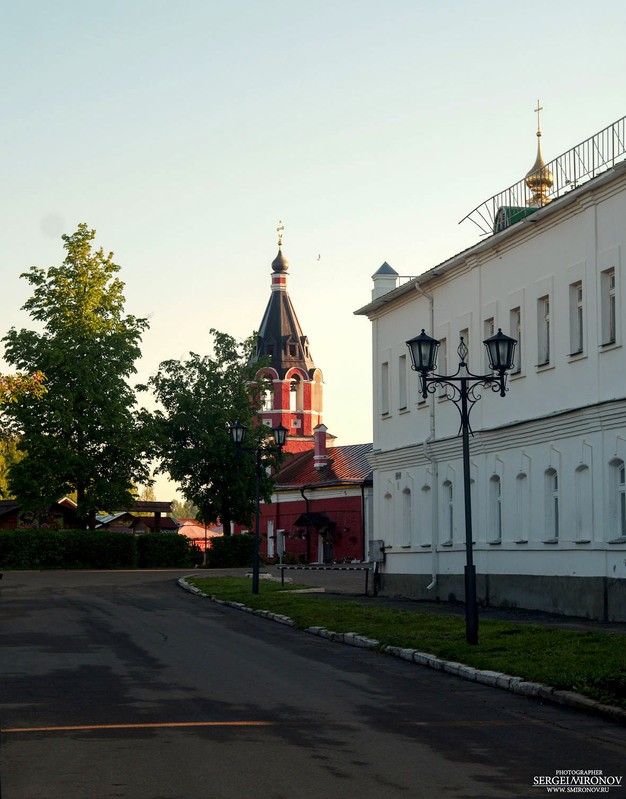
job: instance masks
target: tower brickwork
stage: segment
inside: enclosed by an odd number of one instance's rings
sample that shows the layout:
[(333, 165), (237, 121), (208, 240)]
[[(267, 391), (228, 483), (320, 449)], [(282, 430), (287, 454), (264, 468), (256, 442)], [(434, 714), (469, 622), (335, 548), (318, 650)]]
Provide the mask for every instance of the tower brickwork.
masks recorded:
[(285, 451), (298, 452), (314, 448), (314, 430), (322, 421), (323, 375), (315, 365), (310, 352), (308, 339), (303, 333), (287, 290), (288, 262), (282, 252), (282, 235), (279, 235), (279, 251), (272, 264), (271, 293), (258, 333), (256, 352), (256, 359), (267, 358), (270, 362), (257, 373), (268, 381), (268, 389), (265, 393), (261, 417), (266, 425), (273, 427), (282, 424), (288, 429), (288, 436)]

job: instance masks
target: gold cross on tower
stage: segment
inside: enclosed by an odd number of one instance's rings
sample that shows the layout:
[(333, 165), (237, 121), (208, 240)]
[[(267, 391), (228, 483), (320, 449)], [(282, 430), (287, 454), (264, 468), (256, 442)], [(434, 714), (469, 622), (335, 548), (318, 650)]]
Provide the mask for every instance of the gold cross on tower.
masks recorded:
[(533, 111), (538, 114), (537, 123), (537, 136), (541, 138), (540, 117), (540, 113), (543, 109), (544, 108), (540, 106), (540, 102), (538, 98), (537, 104), (537, 108)]
[(282, 242), (284, 227), (282, 220), (279, 220), (279, 223), (277, 229), (276, 228), (278, 235), (278, 246), (282, 248)]

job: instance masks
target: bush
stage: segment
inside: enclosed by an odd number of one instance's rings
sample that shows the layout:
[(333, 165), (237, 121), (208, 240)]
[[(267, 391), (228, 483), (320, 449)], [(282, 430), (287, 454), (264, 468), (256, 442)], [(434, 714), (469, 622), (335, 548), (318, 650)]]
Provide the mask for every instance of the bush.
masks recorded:
[(127, 534), (102, 531), (72, 531), (64, 531), (65, 547), (64, 560), (62, 568), (69, 569), (79, 569), (84, 568), (99, 569), (134, 568), (137, 564), (137, 547), (135, 537)]
[(131, 534), (102, 531), (68, 530), (63, 531), (43, 530), (17, 530), (13, 531), (0, 531), (0, 566), (9, 569), (85, 569), (154, 568), (185, 568), (191, 566), (192, 561), (188, 538), (176, 534), (166, 533), (147, 534), (138, 537)]
[(247, 533), (235, 535), (217, 537), (211, 538), (211, 546), (207, 553), (207, 568), (252, 568), (254, 545), (254, 535)]
[(175, 533), (151, 533), (137, 537), (138, 562), (139, 568), (185, 568), (192, 566), (192, 556), (189, 541), (186, 537)]

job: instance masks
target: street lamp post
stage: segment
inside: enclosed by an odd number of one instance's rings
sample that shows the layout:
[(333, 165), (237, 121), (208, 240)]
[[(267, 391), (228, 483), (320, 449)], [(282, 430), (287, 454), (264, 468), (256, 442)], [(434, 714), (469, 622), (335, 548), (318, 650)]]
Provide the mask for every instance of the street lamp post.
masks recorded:
[(260, 537), (260, 488), (263, 465), (263, 455), (277, 452), (280, 459), (286, 441), (287, 429), (282, 424), (272, 429), (273, 443), (259, 441), (255, 447), (243, 447), (247, 431), (247, 426), (237, 421), (229, 426), (230, 433), (238, 453), (242, 450), (255, 453), (255, 529), (254, 538), (253, 561), (252, 594), (259, 594), (259, 559)]
[(423, 328), (421, 334), (406, 342), (411, 356), (411, 368), (420, 375), (420, 391), (424, 399), (435, 391), (437, 385), (445, 387), (449, 399), (456, 405), (461, 417), (460, 431), (462, 436), (466, 554), (465, 577), (466, 639), (469, 644), (478, 644), (478, 615), (476, 591), (476, 572), (473, 560), (473, 543), (470, 480), (469, 437), (471, 430), (469, 420), (471, 409), (482, 395), (476, 391), (481, 387), (487, 387), (504, 397), (507, 390), (506, 386), (507, 374), (513, 365), (513, 358), (517, 341), (502, 333), (501, 329), (483, 342), (487, 351), (491, 373), (486, 375), (476, 375), (470, 372), (467, 365), (468, 348), (461, 336), (458, 349), (459, 363), (457, 371), (451, 375), (435, 374), (437, 353), (440, 342), (426, 334)]

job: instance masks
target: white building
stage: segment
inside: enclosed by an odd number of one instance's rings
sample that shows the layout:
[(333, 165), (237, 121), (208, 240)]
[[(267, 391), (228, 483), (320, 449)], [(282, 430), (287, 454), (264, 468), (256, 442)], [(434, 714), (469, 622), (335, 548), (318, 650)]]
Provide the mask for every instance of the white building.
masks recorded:
[(374, 538), (385, 541), (382, 591), (433, 600), (464, 599), (465, 548), (463, 481), (458, 411), (442, 390), (423, 401), (405, 342), (424, 329), (441, 342), (436, 372), (449, 375), (457, 370), (459, 336), (469, 344), (469, 370), (484, 375), (488, 368), (482, 341), (499, 329), (520, 341), (505, 399), (485, 388), (470, 417), (474, 435), (470, 440), (474, 541), (479, 603), (538, 609), (599, 619), (626, 620), (626, 277), (624, 270), (626, 230), (626, 162), (615, 163), (615, 154), (624, 155), (625, 118), (614, 124), (621, 139), (601, 171), (582, 184), (566, 174), (572, 151), (546, 166), (540, 156), (522, 184), (527, 198), (511, 203), (509, 194), (492, 198), (492, 231), (482, 242), (403, 284), (387, 263), (375, 274), (372, 301), (355, 313), (369, 316), (373, 332), (374, 406)]

